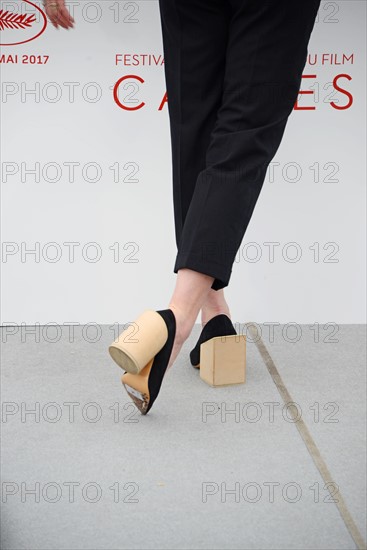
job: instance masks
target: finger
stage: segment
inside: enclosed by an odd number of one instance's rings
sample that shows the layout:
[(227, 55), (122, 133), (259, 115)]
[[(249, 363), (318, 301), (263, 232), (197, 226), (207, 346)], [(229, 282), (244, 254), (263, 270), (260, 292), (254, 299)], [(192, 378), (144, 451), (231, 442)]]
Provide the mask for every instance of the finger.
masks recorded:
[(58, 17), (61, 25), (61, 22), (65, 24), (68, 27), (73, 26), (74, 19), (72, 17), (65, 6), (61, 6), (61, 8), (59, 10)]
[(51, 6), (51, 7), (46, 6), (46, 8), (45, 10), (48, 17), (50, 21), (54, 27), (58, 28), (56, 12), (55, 8)]
[(61, 6), (58, 13), (58, 21), (60, 25), (67, 29), (73, 26), (73, 21), (70, 14), (69, 13), (65, 6)]
[(59, 14), (61, 6), (62, 5), (56, 3), (55, 0), (49, 0), (51, 1), (45, 4), (46, 12), (50, 20), (54, 27), (58, 29), (58, 25), (59, 25), (65, 28), (69, 27), (63, 22), (63, 18), (60, 18), (60, 14)]
[(46, 4), (45, 6), (45, 10), (49, 18), (55, 21), (57, 16), (58, 8), (55, 4), (56, 3), (51, 3), (51, 6), (50, 4)]
[(61, 15), (60, 8), (59, 6), (51, 6), (50, 10), (52, 10), (51, 13), (51, 17), (52, 21), (64, 28), (68, 29), (68, 24), (64, 21), (64, 17)]
[(61, 11), (65, 14), (68, 21), (74, 23), (75, 21), (74, 19), (68, 10), (65, 5), (62, 5), (61, 7)]

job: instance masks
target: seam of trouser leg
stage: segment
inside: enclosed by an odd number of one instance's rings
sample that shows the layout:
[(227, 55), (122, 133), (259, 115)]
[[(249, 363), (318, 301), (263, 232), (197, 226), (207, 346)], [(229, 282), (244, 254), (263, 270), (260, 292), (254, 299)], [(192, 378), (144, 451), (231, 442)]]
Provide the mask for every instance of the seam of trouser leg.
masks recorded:
[(176, 0), (173, 1), (177, 16), (177, 19), (179, 23), (179, 57), (178, 77), (179, 81), (178, 90), (178, 109), (179, 113), (178, 130), (178, 153), (177, 168), (179, 181), (178, 182), (179, 210), (180, 214), (180, 218), (179, 222), (180, 226), (180, 233), (179, 238), (176, 239), (177, 249), (180, 243), (183, 229), (184, 219), (183, 221), (182, 198), (182, 189), (183, 181), (182, 183), (181, 156), (181, 147), (182, 125), (182, 79), (181, 75), (182, 71), (182, 44), (183, 38), (182, 25), (182, 21), (179, 10)]

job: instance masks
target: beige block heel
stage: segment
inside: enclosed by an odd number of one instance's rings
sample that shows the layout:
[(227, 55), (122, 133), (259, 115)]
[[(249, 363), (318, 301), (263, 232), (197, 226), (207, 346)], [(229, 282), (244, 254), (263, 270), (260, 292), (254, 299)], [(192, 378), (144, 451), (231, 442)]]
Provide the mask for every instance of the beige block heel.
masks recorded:
[(145, 310), (136, 320), (123, 330), (108, 348), (110, 354), (113, 360), (123, 369), (127, 372), (133, 374), (137, 374), (141, 372), (143, 368), (147, 366), (164, 345), (168, 336), (167, 326), (162, 316), (153, 310)]
[(200, 345), (200, 378), (211, 386), (222, 386), (245, 383), (246, 379), (246, 339), (245, 335), (233, 335), (213, 337)]

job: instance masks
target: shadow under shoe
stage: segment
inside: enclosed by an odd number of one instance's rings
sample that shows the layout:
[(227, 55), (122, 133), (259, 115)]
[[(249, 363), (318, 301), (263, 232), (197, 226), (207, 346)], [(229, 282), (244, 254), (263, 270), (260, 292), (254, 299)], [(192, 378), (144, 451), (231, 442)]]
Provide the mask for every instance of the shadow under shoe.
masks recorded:
[(209, 340), (214, 337), (224, 336), (237, 335), (236, 330), (232, 323), (231, 319), (225, 314), (218, 314), (218, 315), (209, 320), (204, 326), (202, 330), (198, 340), (195, 346), (190, 353), (190, 361), (193, 367), (200, 368), (200, 348), (201, 344)]
[(139, 340), (126, 340), (127, 330), (123, 331), (109, 348), (110, 355), (118, 365), (126, 371), (121, 377), (121, 381), (129, 396), (142, 414), (147, 414), (158, 396), (169, 361), (173, 347), (176, 331), (176, 320), (172, 309), (156, 310), (146, 310), (137, 320)]

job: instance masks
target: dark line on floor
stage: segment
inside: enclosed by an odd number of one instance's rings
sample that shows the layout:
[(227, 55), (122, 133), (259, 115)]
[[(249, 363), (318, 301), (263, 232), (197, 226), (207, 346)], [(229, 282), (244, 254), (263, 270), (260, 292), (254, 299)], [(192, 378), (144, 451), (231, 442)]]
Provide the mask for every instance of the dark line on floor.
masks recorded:
[[(337, 485), (334, 481), (328, 468), (310, 432), (302, 418), (299, 418), (298, 411), (293, 407), (288, 407), (288, 409), (312, 459), (316, 466), (325, 484), (330, 483)], [(294, 402), (281, 377), (269, 353), (256, 328), (252, 324), (248, 324), (248, 329), (271, 376), (285, 404)], [(338, 489), (337, 497), (338, 501), (335, 503), (346, 526), (358, 549), (361, 550), (366, 550), (366, 544), (359, 530), (350, 513), (342, 495)]]

